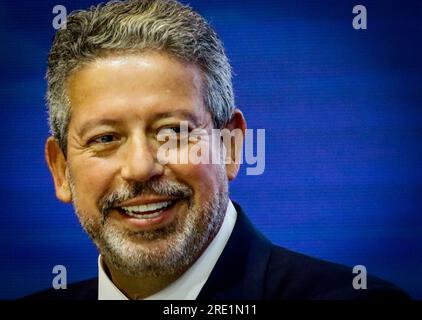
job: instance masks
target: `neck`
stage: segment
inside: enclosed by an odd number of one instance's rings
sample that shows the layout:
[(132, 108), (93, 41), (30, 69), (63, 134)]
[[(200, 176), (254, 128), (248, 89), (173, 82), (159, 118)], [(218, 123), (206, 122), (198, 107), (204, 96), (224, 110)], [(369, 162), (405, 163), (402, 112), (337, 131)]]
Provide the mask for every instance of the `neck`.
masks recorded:
[(166, 275), (162, 276), (141, 276), (137, 277), (128, 275), (115, 268), (103, 258), (103, 266), (106, 272), (111, 279), (114, 284), (124, 293), (127, 298), (134, 300), (138, 300), (146, 298), (160, 291), (169, 285), (180, 277), (183, 272), (175, 274)]

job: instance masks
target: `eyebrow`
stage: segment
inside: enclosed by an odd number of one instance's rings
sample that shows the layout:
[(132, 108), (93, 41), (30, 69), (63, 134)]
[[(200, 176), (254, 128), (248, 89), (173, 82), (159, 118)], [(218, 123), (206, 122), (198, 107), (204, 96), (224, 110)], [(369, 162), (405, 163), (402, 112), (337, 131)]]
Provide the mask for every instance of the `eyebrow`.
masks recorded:
[(187, 119), (196, 125), (197, 125), (198, 121), (198, 119), (190, 112), (186, 110), (177, 110), (175, 111), (158, 113), (156, 116), (153, 117), (153, 121), (157, 121), (166, 118), (168, 118), (176, 116)]
[[(87, 132), (93, 128), (101, 126), (116, 126), (121, 124), (122, 120), (112, 119), (103, 118), (101, 119), (93, 119), (89, 120), (82, 125), (77, 131), (79, 136), (84, 136)], [(198, 121), (196, 117), (188, 111), (184, 110), (176, 110), (176, 111), (157, 113), (152, 119), (153, 122), (163, 119), (172, 117), (177, 116), (188, 119), (190, 121), (195, 125), (197, 125)]]
[(89, 120), (82, 125), (77, 131), (79, 136), (83, 136), (87, 133), (86, 132), (93, 128), (100, 126), (115, 126), (121, 123), (121, 121), (120, 120), (112, 119), (108, 119), (104, 118), (106, 119), (93, 119)]

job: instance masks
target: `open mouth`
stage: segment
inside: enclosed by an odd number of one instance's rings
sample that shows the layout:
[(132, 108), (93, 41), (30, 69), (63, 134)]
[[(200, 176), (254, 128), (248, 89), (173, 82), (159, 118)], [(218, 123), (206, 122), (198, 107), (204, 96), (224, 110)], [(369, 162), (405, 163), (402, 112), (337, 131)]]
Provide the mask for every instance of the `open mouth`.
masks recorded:
[(141, 220), (157, 218), (158, 217), (167, 210), (174, 206), (177, 201), (175, 199), (170, 201), (166, 201), (158, 202), (147, 204), (142, 205), (124, 206), (118, 208), (120, 212), (127, 216)]

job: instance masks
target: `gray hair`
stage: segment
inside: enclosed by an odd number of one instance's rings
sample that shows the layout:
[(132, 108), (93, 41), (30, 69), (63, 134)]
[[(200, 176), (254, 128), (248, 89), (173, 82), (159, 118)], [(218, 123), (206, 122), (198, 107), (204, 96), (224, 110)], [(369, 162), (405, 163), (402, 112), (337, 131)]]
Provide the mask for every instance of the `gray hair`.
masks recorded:
[(66, 28), (57, 31), (48, 58), (47, 83), (47, 96), (50, 131), (66, 155), (68, 126), (71, 112), (69, 99), (66, 92), (66, 79), (71, 73), (85, 64), (111, 52), (142, 52), (146, 50), (156, 50), (163, 51), (186, 62), (195, 64), (200, 67), (203, 74), (204, 84), (204, 103), (211, 115), (215, 127), (222, 128), (231, 118), (234, 108), (234, 97), (232, 85), (232, 74), (230, 65), (224, 51), (223, 45), (216, 33), (204, 18), (190, 8), (174, 0), (130, 0), (128, 1), (113, 1), (91, 7), (87, 10), (80, 10), (72, 12), (67, 18)]

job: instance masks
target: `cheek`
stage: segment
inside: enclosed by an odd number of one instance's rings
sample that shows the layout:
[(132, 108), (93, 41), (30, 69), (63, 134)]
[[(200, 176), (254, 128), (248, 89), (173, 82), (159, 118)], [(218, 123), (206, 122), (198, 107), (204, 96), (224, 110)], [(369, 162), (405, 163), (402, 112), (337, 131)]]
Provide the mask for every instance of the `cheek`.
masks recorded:
[(171, 170), (177, 179), (178, 180), (189, 185), (194, 191), (197, 196), (210, 195), (220, 190), (225, 182), (223, 175), (225, 174), (224, 170), (221, 165), (209, 164), (186, 164), (182, 165), (171, 165)]
[(88, 159), (72, 165), (71, 171), (75, 173), (73, 177), (79, 203), (84, 200), (96, 201), (106, 192), (107, 192), (112, 184), (112, 181), (114, 173), (113, 167), (105, 161), (101, 160)]
[[(185, 183), (192, 187), (196, 195), (195, 196), (203, 199), (209, 197), (219, 191), (227, 191), (227, 176), (224, 164), (213, 164), (208, 162), (212, 161), (212, 153), (215, 152), (217, 156), (223, 156), (217, 152), (219, 150), (209, 141), (195, 144), (197, 149), (201, 149), (206, 150), (203, 161), (196, 162), (197, 164), (190, 163), (186, 164), (168, 164), (169, 171), (180, 181)], [(192, 156), (192, 144), (189, 148), (189, 157)]]

